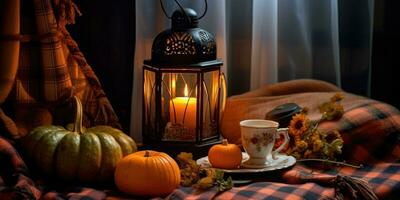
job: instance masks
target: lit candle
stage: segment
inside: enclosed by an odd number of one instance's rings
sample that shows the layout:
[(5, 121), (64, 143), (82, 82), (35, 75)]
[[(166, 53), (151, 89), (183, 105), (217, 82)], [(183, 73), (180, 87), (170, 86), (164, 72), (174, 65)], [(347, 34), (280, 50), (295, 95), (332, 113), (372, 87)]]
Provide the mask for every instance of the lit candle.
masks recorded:
[[(191, 129), (195, 129), (196, 127), (196, 98), (192, 97), (188, 97), (188, 92), (187, 85), (185, 85), (184, 96), (185, 97), (177, 97), (173, 98), (170, 102), (170, 121), (174, 123), (181, 124), (182, 124), (186, 127)], [(175, 119), (175, 115), (176, 113), (176, 122)], [(186, 112), (185, 114), (185, 110), (186, 108)], [(175, 109), (175, 113), (174, 112)]]

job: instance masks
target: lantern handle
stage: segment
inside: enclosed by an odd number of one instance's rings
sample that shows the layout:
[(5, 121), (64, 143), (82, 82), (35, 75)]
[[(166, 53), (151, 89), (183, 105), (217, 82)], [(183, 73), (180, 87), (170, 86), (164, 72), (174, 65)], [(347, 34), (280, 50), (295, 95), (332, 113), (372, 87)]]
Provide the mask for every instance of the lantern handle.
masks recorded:
[[(205, 4), (205, 9), (203, 13), (200, 17), (196, 18), (199, 20), (204, 17), (208, 9), (208, 4), (207, 0), (204, 0)], [(175, 2), (180, 8), (186, 16), (187, 17), (189, 21), (191, 21), (189, 17), (187, 15), (183, 7), (178, 0), (174, 0)], [(172, 17), (173, 16), (168, 16), (168, 15), (163, 4), (162, 0), (160, 0), (161, 7), (163, 12), (168, 19), (171, 19)]]
[(207, 0), (204, 0), (205, 4), (205, 9), (203, 13), (199, 18), (198, 16), (198, 20), (199, 20), (204, 17), (208, 9), (208, 5)]

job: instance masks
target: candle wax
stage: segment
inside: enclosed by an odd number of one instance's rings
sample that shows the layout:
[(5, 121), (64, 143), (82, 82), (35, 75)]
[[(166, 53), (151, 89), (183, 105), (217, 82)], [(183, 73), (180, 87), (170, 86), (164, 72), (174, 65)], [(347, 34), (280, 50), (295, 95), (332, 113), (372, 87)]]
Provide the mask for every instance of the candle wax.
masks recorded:
[[(190, 97), (174, 97), (170, 103), (170, 121), (173, 123), (182, 124), (186, 127), (191, 129), (195, 129), (196, 127), (196, 98)], [(175, 107), (176, 118), (176, 122), (175, 119), (174, 108)], [(186, 109), (186, 114), (184, 114), (185, 112), (185, 107)]]

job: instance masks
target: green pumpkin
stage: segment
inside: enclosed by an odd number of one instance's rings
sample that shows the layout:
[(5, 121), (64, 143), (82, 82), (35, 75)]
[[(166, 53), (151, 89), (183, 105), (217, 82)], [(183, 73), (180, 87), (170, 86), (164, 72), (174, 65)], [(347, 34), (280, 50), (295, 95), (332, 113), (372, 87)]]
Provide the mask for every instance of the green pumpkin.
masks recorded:
[(107, 181), (112, 180), (117, 162), (124, 156), (137, 151), (137, 147), (134, 141), (120, 130), (107, 126), (97, 126), (86, 129), (82, 125), (82, 105), (79, 99), (75, 97), (76, 106), (77, 108), (75, 124), (70, 126), (68, 124), (67, 129), (60, 126), (55, 126), (51, 125), (38, 127), (31, 131), (29, 135), (23, 138), (23, 143), (28, 155), (37, 167), (46, 175), (55, 176), (66, 181), (75, 181), (86, 182)]

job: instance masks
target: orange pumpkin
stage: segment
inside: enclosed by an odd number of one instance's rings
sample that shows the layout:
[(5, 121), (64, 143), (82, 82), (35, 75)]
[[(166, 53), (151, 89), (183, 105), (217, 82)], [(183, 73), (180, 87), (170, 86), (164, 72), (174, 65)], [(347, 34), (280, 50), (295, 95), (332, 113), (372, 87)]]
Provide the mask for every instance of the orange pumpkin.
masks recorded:
[(228, 143), (227, 139), (223, 139), (223, 143), (222, 144), (218, 144), (211, 147), (208, 153), (208, 157), (209, 161), (213, 167), (217, 168), (228, 169), (234, 169), (239, 167), (241, 163), (242, 159), (242, 155), (241, 150), (236, 144), (228, 144)]
[(115, 184), (120, 191), (137, 196), (154, 197), (165, 196), (171, 193), (176, 188), (179, 186), (181, 178), (180, 174), (180, 170), (176, 162), (171, 157), (164, 153), (150, 150), (140, 151), (129, 155), (120, 160), (117, 164), (115, 174)]

